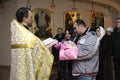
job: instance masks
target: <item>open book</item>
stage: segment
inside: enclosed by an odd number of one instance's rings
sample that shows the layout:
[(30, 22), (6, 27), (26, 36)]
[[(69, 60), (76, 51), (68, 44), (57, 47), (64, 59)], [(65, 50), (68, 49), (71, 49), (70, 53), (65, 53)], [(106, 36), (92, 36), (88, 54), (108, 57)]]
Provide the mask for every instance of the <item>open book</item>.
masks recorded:
[(56, 39), (50, 38), (46, 38), (48, 39), (43, 40), (43, 42), (47, 47), (47, 45), (51, 45), (51, 46), (57, 43), (58, 41)]

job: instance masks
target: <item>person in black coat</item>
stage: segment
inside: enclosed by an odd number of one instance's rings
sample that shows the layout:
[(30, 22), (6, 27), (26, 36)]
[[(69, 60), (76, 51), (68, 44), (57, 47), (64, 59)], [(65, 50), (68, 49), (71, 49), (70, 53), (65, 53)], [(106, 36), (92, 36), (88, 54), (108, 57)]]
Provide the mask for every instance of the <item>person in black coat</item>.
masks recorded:
[(97, 77), (97, 79), (95, 80), (112, 80), (112, 59), (111, 61), (112, 53), (112, 48), (111, 39), (111, 35), (113, 31), (113, 28), (110, 27), (106, 29), (106, 33), (100, 42), (100, 46), (99, 51), (100, 52), (99, 57), (99, 71)]
[(112, 43), (113, 49), (112, 47), (113, 51), (114, 62), (115, 72), (115, 80), (120, 80), (120, 18), (117, 18), (115, 22), (115, 24), (116, 26), (112, 35)]
[[(56, 68), (57, 66), (58, 78), (55, 80), (61, 80), (62, 76), (61, 75), (61, 64), (59, 58), (59, 49), (56, 49), (53, 45), (52, 49), (52, 53), (54, 56), (54, 60), (57, 64)], [(63, 29), (61, 28), (57, 28), (57, 33), (54, 38), (55, 39), (59, 41), (57, 42), (60, 42), (64, 39), (65, 35), (63, 32)]]
[[(57, 28), (57, 33), (54, 38), (55, 39), (59, 41), (57, 42), (60, 42), (64, 39), (65, 35), (63, 32), (63, 29), (61, 28)], [(59, 52), (60, 51), (53, 46), (52, 48), (52, 52), (55, 58), (55, 61), (58, 61), (59, 59), (59, 53), (58, 55)]]

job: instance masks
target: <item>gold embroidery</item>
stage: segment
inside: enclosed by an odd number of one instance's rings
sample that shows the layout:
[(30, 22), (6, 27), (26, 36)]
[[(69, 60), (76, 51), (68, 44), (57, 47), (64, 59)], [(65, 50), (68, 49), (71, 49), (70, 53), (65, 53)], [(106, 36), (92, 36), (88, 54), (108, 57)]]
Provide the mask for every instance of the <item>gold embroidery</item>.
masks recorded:
[(34, 37), (31, 43), (32, 44), (15, 44), (11, 45), (11, 47), (12, 49), (17, 48), (33, 48), (35, 44), (36, 38)]
[(12, 32), (11, 39), (11, 67), (10, 76), (10, 80), (49, 80), (49, 78), (51, 71), (54, 57), (53, 56), (45, 46), (40, 39), (35, 36), (30, 32), (26, 30), (23, 26), (19, 24), (15, 21), (13, 21), (11, 25), (11, 34)]

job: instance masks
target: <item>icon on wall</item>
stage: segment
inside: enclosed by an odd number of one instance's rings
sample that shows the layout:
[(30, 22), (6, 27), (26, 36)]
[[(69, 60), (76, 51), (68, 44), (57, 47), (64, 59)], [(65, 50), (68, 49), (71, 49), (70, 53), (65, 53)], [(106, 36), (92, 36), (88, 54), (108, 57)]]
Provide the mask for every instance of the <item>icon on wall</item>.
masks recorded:
[(38, 36), (40, 38), (45, 38), (52, 37), (53, 27), (53, 14), (50, 10), (46, 9), (41, 9), (37, 8), (39, 9), (35, 9), (33, 10), (34, 16), (34, 23), (35, 25), (33, 29), (36, 36)]
[(90, 14), (91, 27), (96, 27), (100, 26), (104, 27), (104, 15), (100, 12), (95, 12)]
[(64, 26), (65, 30), (68, 29), (73, 31), (73, 22), (74, 24), (75, 20), (80, 19), (80, 15), (78, 11), (74, 10), (68, 10), (70, 11), (66, 11), (64, 14)]

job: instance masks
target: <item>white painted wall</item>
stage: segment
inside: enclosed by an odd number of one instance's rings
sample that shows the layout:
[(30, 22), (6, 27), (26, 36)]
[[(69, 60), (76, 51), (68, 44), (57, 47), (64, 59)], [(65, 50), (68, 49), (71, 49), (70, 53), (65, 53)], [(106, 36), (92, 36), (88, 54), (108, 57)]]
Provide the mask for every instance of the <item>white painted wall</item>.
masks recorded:
[[(56, 32), (56, 30), (59, 26), (60, 27), (64, 27), (64, 21), (63, 23), (64, 18), (63, 16), (65, 11), (70, 10), (73, 5), (72, 0), (55, 0), (54, 3), (55, 1), (56, 9), (55, 7), (53, 14), (54, 12), (54, 28), (53, 32), (54, 30), (54, 36)], [(91, 8), (92, 7), (91, 3), (80, 2), (80, 1), (77, 3), (76, 4), (77, 10), (80, 12), (81, 16), (82, 19), (85, 20), (85, 21), (89, 27), (90, 25), (90, 21), (89, 17)], [(95, 3), (94, 8), (97, 12), (98, 11), (102, 12), (105, 16), (105, 27), (111, 26), (112, 25), (112, 21), (111, 17), (106, 16), (109, 15), (110, 15), (112, 14), (108, 12), (108, 8), (105, 6), (99, 4), (98, 7)], [(51, 4), (51, 0), (38, 0), (40, 1), (36, 0), (31, 0), (32, 5), (32, 9), (39, 8), (49, 8)], [(19, 7), (22, 6), (24, 6), (26, 1), (27, 0), (19, 0)]]
[(13, 20), (15, 12), (18, 6), (17, 1), (15, 0), (9, 0), (11, 1), (6, 1), (8, 2), (4, 3), (4, 9), (0, 11), (0, 65), (9, 65), (10, 63), (10, 22), (12, 18)]
[[(5, 10), (4, 8), (1, 12), (0, 10), (0, 29), (1, 27), (0, 32), (0, 65), (10, 65), (10, 50), (11, 52), (10, 47), (10, 23), (13, 18), (15, 18), (15, 13), (18, 8), (26, 5), (26, 0), (11, 0), (9, 1), (5, 3), (4, 2)], [(63, 16), (65, 11), (69, 10), (73, 6), (72, 1), (73, 0), (54, 0), (55, 2), (56, 7), (53, 13), (54, 13), (54, 36), (56, 33), (56, 29), (59, 27), (64, 27), (64, 21), (63, 23), (64, 18)], [(114, 23), (113, 22), (116, 17), (117, 17), (118, 13), (114, 10), (112, 10), (111, 14), (109, 11), (108, 13), (108, 8), (102, 5), (95, 5), (94, 7), (96, 11), (98, 11), (102, 12), (105, 16), (105, 27), (112, 26), (113, 26)], [(90, 21), (89, 17), (91, 8), (91, 4), (90, 3), (78, 2), (80, 3), (76, 3), (77, 10), (79, 11), (82, 19), (86, 22), (89, 27), (90, 25)], [(31, 0), (32, 5), (32, 9), (39, 8), (49, 8), (51, 4), (51, 0)], [(112, 15), (110, 17), (106, 16), (108, 15)]]

